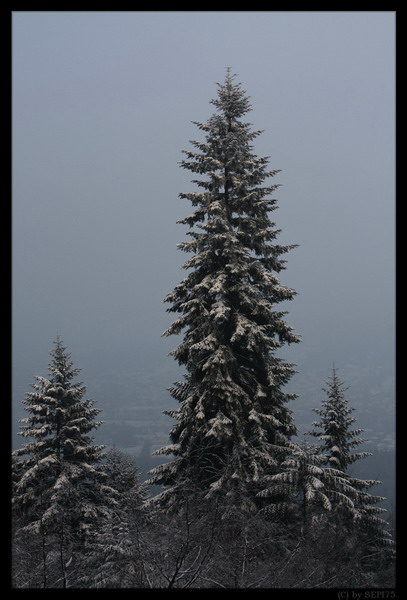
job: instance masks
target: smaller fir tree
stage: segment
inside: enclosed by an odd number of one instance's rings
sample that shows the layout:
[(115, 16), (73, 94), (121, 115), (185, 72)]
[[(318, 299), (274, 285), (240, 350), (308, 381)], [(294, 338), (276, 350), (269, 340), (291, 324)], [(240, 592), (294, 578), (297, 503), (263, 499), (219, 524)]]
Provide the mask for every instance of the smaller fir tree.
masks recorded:
[(344, 383), (338, 378), (335, 367), (333, 365), (332, 376), (328, 379), (326, 388), (322, 388), (327, 397), (322, 402), (322, 408), (313, 408), (314, 412), (320, 416), (320, 420), (311, 424), (316, 428), (309, 433), (323, 443), (321, 449), (327, 466), (347, 472), (349, 465), (360, 459), (372, 455), (367, 451), (354, 453), (353, 449), (367, 440), (357, 437), (364, 431), (360, 428), (351, 429), (352, 424), (356, 422), (356, 418), (351, 416), (355, 409), (349, 406), (345, 394), (347, 388)]
[(324, 459), (325, 468), (334, 475), (327, 490), (327, 494), (335, 511), (336, 519), (330, 519), (332, 525), (357, 534), (360, 546), (366, 547), (366, 556), (376, 556), (384, 546), (393, 548), (394, 543), (387, 529), (388, 523), (380, 517), (387, 510), (376, 505), (386, 498), (370, 494), (368, 490), (382, 482), (374, 480), (363, 480), (353, 476), (349, 472), (349, 466), (358, 460), (371, 455), (371, 452), (353, 452), (354, 448), (366, 441), (358, 436), (364, 431), (360, 428), (351, 429), (357, 418), (350, 416), (355, 409), (348, 406), (348, 402), (345, 396), (346, 389), (343, 382), (338, 377), (334, 366), (332, 375), (328, 380), (325, 389), (326, 399), (322, 401), (322, 408), (314, 409), (321, 419), (312, 424), (316, 428), (308, 433), (322, 442), (318, 452)]
[(52, 360), (49, 366), (49, 377), (36, 376), (33, 387), (35, 391), (27, 393), (24, 406), (31, 415), (21, 420), (21, 436), (32, 439), (12, 454), (16, 463), (13, 502), (16, 525), (16, 541), (29, 533), (34, 539), (41, 540), (42, 556), (42, 587), (49, 587), (48, 563), (59, 564), (60, 568), (58, 574), (53, 576), (60, 582), (56, 587), (67, 587), (68, 575), (67, 569), (72, 563), (73, 556), (85, 548), (88, 537), (97, 521), (107, 517), (109, 513), (108, 507), (114, 504), (115, 491), (104, 484), (104, 476), (99, 467), (103, 454), (103, 446), (94, 445), (90, 432), (102, 423), (95, 420), (100, 411), (94, 405), (93, 401), (84, 398), (86, 390), (84, 384), (73, 381), (80, 371), (74, 367), (69, 354), (58, 337), (51, 352)]
[(134, 457), (127, 453), (115, 447), (111, 447), (106, 453), (102, 464), (102, 468), (107, 478), (106, 483), (117, 491), (120, 496), (120, 503), (125, 509), (130, 508), (133, 512), (138, 509), (141, 510), (147, 495), (146, 488), (147, 486), (140, 483), (140, 474)]

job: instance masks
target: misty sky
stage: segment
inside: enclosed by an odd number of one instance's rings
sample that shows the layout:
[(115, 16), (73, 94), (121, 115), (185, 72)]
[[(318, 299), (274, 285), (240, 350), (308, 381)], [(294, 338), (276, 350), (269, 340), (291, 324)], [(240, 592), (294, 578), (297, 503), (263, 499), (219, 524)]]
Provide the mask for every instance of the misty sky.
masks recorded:
[(190, 139), (204, 139), (192, 121), (204, 121), (215, 111), (210, 102), (229, 65), (251, 98), (253, 109), (246, 118), (264, 133), (254, 142), (255, 154), (270, 156), (270, 168), (283, 170), (272, 181), (281, 184), (275, 195), (279, 208), (271, 217), (282, 230), (277, 242), (301, 245), (286, 255), (288, 269), (281, 274), (282, 283), (296, 289), (299, 295), (288, 305), (287, 321), (304, 340), (294, 353), (300, 371), (312, 360), (327, 368), (344, 363), (390, 365), (394, 362), (394, 284), (395, 258), (394, 125), (395, 15), (392, 11), (330, 12), (163, 12), (14, 12), (12, 17), (13, 131), (12, 205), (13, 209), (13, 380), (31, 383), (33, 374), (45, 374), (53, 339), (59, 334), (72, 354), (76, 366), (83, 367), (90, 361), (119, 366), (124, 352), (136, 358), (143, 355), (159, 365), (176, 342), (159, 337), (175, 316), (167, 314), (163, 299), (186, 273), (179, 268), (188, 257), (175, 247), (186, 238), (185, 227), (175, 222), (193, 211), (187, 201), (178, 199), (179, 192), (193, 191), (192, 174), (178, 167)]

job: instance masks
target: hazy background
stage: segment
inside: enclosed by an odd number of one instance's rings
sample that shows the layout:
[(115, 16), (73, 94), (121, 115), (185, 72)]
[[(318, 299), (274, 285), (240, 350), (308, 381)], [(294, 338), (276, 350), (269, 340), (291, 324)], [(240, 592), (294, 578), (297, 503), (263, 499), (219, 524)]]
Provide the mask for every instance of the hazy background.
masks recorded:
[(204, 121), (215, 111), (210, 102), (229, 65), (251, 98), (253, 109), (247, 119), (264, 132), (255, 142), (255, 153), (270, 156), (270, 168), (283, 170), (272, 182), (282, 184), (276, 194), (279, 206), (272, 217), (282, 230), (278, 242), (301, 244), (287, 255), (288, 264), (280, 279), (300, 294), (288, 306), (287, 320), (304, 339), (300, 345), (283, 351), (284, 357), (297, 363), (298, 373), (291, 384), (300, 397), (292, 408), (300, 425), (314, 419), (308, 408), (318, 405), (323, 396), (320, 391), (334, 360), (339, 374), (350, 385), (349, 400), (358, 410), (358, 419), (378, 446), (392, 447), (394, 440), (394, 237), (395, 215), (394, 180), (394, 74), (395, 14), (389, 11), (333, 12), (213, 12), (14, 12), (12, 17), (13, 115), (13, 168), (12, 191), (13, 223), (13, 429), (21, 413), (21, 402), (36, 374), (46, 374), (52, 342), (58, 333), (68, 347), (90, 394), (104, 410), (106, 439), (124, 446), (124, 428), (133, 427), (130, 446), (148, 448), (146, 428), (150, 427), (153, 444), (166, 439), (172, 421), (160, 413), (173, 402), (166, 390), (180, 371), (168, 353), (178, 340), (159, 337), (175, 317), (166, 313), (163, 298), (185, 274), (180, 268), (187, 256), (175, 247), (185, 239), (185, 228), (175, 222), (192, 211), (188, 202), (177, 198), (179, 193), (193, 190), (192, 175), (177, 166), (191, 139), (202, 139), (202, 133), (190, 121)]

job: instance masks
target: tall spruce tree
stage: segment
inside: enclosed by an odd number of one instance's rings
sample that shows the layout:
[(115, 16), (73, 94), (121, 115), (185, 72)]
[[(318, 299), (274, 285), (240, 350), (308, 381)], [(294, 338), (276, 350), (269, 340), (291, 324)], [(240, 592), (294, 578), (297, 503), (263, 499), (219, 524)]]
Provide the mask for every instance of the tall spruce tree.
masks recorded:
[(217, 112), (205, 123), (195, 123), (205, 135), (205, 141), (192, 141), (193, 150), (185, 151), (186, 159), (181, 162), (182, 167), (201, 177), (192, 181), (199, 190), (180, 194), (181, 198), (189, 200), (196, 210), (179, 223), (189, 226), (190, 240), (179, 244), (180, 250), (193, 254), (183, 266), (190, 272), (166, 298), (170, 312), (180, 313), (179, 317), (165, 333), (169, 335), (184, 333), (183, 340), (172, 354), (187, 371), (183, 381), (175, 383), (170, 393), (180, 404), (179, 408), (166, 413), (177, 420), (170, 433), (171, 444), (159, 452), (174, 456), (172, 461), (153, 470), (152, 482), (166, 488), (159, 497), (160, 501), (174, 500), (193, 488), (210, 496), (217, 492), (233, 494), (235, 490), (250, 502), (260, 488), (259, 483), (264, 473), (272, 471), (278, 465), (282, 448), (296, 430), (287, 402), (295, 397), (282, 389), (295, 372), (292, 366), (276, 354), (283, 345), (299, 342), (299, 338), (284, 319), (286, 311), (275, 309), (278, 304), (292, 299), (296, 292), (281, 283), (277, 275), (286, 267), (282, 256), (296, 245), (281, 245), (275, 242), (280, 231), (270, 219), (270, 212), (277, 208), (273, 193), (278, 186), (264, 184), (267, 179), (276, 175), (277, 170), (267, 170), (268, 159), (254, 155), (252, 142), (260, 133), (241, 119), (251, 108), (249, 99), (228, 68), (224, 83), (218, 85), (218, 95), (212, 102)]
[[(94, 445), (90, 432), (102, 423), (95, 420), (100, 410), (94, 407), (94, 402), (84, 398), (86, 390), (83, 384), (73, 381), (80, 371), (74, 367), (62, 342), (58, 337), (51, 352), (52, 360), (49, 366), (49, 377), (36, 376), (36, 382), (32, 386), (35, 391), (27, 393), (24, 406), (31, 415), (21, 420), (21, 436), (32, 439), (14, 452), (13, 457), (16, 462), (13, 501), (16, 524), (16, 539), (29, 535), (40, 543), (42, 556), (41, 563), (42, 580), (41, 587), (48, 587), (50, 577), (60, 582), (56, 587), (67, 587), (68, 577), (67, 570), (75, 555), (84, 548), (97, 521), (109, 515), (108, 506), (114, 503), (115, 491), (104, 484), (104, 476), (99, 467), (103, 446)], [(55, 575), (55, 566), (51, 567), (51, 563), (60, 567)], [(59, 560), (55, 561), (55, 554), (59, 554)]]

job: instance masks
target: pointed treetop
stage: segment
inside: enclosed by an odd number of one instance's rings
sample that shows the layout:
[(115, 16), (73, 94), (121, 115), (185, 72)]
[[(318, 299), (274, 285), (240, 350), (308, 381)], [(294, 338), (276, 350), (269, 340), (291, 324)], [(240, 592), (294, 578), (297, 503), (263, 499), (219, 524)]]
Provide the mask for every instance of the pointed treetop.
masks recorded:
[(216, 108), (224, 113), (225, 117), (231, 120), (239, 118), (251, 110), (251, 105), (249, 99), (245, 91), (241, 89), (241, 83), (233, 83), (236, 75), (231, 73), (231, 68), (227, 66), (225, 79), (223, 83), (217, 83), (218, 91), (218, 98), (211, 100), (211, 102)]
[(356, 410), (348, 405), (348, 400), (345, 396), (345, 391), (349, 388), (337, 377), (337, 370), (334, 364), (331, 375), (322, 389), (326, 394), (326, 398), (322, 402), (322, 408), (312, 409), (321, 417), (320, 421), (313, 422), (313, 426), (317, 428), (309, 433), (323, 442), (321, 450), (326, 456), (327, 462), (330, 466), (347, 472), (348, 466), (357, 460), (369, 456), (370, 452), (351, 453), (354, 447), (368, 440), (358, 437), (363, 429), (351, 429), (352, 424), (358, 419), (350, 415)]

